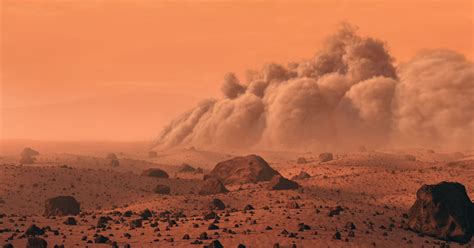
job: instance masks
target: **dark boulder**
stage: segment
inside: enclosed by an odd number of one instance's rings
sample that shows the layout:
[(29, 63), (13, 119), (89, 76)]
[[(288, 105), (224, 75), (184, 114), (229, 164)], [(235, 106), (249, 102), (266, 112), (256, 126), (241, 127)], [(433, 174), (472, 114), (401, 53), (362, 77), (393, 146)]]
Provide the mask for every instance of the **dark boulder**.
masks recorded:
[(248, 204), (245, 206), (244, 205), (243, 211), (248, 211), (255, 210), (255, 209), (252, 205)]
[(94, 243), (102, 244), (105, 243), (109, 242), (109, 238), (105, 236), (101, 235), (99, 235), (94, 238)]
[(440, 239), (454, 241), (464, 243), (469, 242), (472, 237), (474, 230), (474, 205), (469, 198), (463, 185), (459, 183), (451, 182), (442, 182), (435, 185), (423, 185), (417, 192), (417, 198), (414, 204), (410, 209), (408, 215), (408, 228), (414, 231), (427, 235), (436, 237)]
[(204, 247), (209, 248), (224, 248), (224, 247), (220, 242), (219, 240), (214, 240), (208, 245)]
[(196, 170), (195, 168), (190, 165), (186, 163), (184, 163), (180, 165), (178, 169), (178, 172), (185, 173), (191, 172), (195, 172)]
[(77, 225), (77, 222), (75, 218), (73, 217), (68, 217), (64, 222), (65, 225)]
[(59, 216), (72, 215), (76, 215), (80, 213), (80, 204), (74, 197), (70, 196), (60, 196), (52, 198), (51, 198), (46, 201), (44, 215), (47, 216)]
[(226, 207), (223, 201), (217, 198), (215, 198), (210, 202), (209, 207), (212, 210), (224, 210)]
[(169, 178), (169, 177), (168, 173), (163, 170), (156, 168), (152, 168), (150, 169), (144, 170), (141, 175), (144, 176), (154, 177), (159, 178)]
[(96, 227), (99, 228), (106, 228), (108, 223), (111, 219), (110, 217), (106, 216), (102, 216), (98, 219)]
[(148, 209), (143, 210), (140, 214), (140, 216), (141, 216), (143, 220), (147, 220), (153, 216), (153, 212)]
[(26, 246), (26, 248), (47, 248), (48, 244), (47, 244), (46, 240), (45, 240), (41, 238), (36, 237), (32, 237), (28, 239)]
[(249, 155), (244, 157), (237, 157), (218, 163), (215, 167), (209, 174), (209, 176), (219, 179), (222, 183), (227, 184), (258, 183), (256, 182), (268, 181), (274, 176), (279, 174), (277, 171), (270, 167), (268, 163), (261, 157), (256, 155)]
[(204, 220), (217, 219), (219, 218), (217, 214), (218, 213), (213, 212), (215, 211), (209, 211), (211, 212), (207, 212), (203, 214), (203, 218)]
[(137, 219), (130, 221), (130, 227), (135, 228), (139, 228), (143, 226), (143, 221), (140, 217), (139, 219)]
[(41, 228), (40, 228), (34, 224), (32, 225), (26, 230), (25, 235), (26, 236), (35, 236), (44, 235), (45, 231)]

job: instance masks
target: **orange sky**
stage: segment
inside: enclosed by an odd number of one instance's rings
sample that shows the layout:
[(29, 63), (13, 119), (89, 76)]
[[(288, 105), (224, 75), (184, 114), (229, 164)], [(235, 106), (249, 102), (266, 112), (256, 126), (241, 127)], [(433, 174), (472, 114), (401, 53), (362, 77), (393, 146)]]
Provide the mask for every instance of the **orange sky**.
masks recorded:
[(319, 48), (324, 37), (333, 32), (339, 22), (345, 21), (358, 26), (361, 33), (385, 40), (398, 62), (407, 60), (420, 50), (427, 48), (448, 48), (462, 53), (473, 60), (473, 1), (265, 1), (256, 3), (248, 1), (183, 1), (169, 2), (126, 0), (98, 0), (94, 1), (76, 0), (1, 0), (1, 94), (0, 139), (21, 138), (64, 140), (129, 140), (153, 138), (168, 121), (205, 97), (219, 97), (219, 85), (225, 73), (231, 71), (241, 74), (247, 69), (258, 68), (266, 62), (287, 62), (311, 57)]

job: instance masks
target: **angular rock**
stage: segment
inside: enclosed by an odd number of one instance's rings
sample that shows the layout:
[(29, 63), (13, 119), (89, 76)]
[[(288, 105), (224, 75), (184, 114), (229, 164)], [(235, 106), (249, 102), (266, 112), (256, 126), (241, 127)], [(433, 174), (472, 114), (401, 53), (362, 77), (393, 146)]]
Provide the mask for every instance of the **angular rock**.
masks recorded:
[(207, 248), (224, 248), (224, 246), (220, 243), (221, 242), (217, 240), (213, 240), (208, 246), (204, 246)]
[(153, 216), (153, 213), (148, 209), (143, 210), (140, 214), (140, 216), (141, 216), (143, 220), (147, 220)]
[(98, 228), (106, 228), (109, 220), (111, 220), (111, 218), (106, 216), (101, 216), (100, 218), (99, 216), (98, 222), (96, 226)]
[(142, 224), (143, 220), (140, 218), (138, 219), (132, 220), (130, 223), (130, 227), (137, 228), (144, 226)]
[(277, 171), (270, 167), (268, 163), (261, 157), (256, 155), (250, 155), (242, 157), (236, 157), (229, 160), (218, 163), (208, 176), (216, 178), (220, 180), (225, 184), (230, 184), (255, 183), (265, 181), (269, 181), (272, 177), (276, 175), (280, 175)]
[(46, 240), (45, 240), (41, 238), (36, 237), (32, 237), (28, 239), (26, 246), (26, 248), (47, 248), (48, 244), (47, 244)]
[(74, 197), (70, 196), (60, 196), (52, 198), (51, 198), (46, 201), (44, 215), (47, 216), (57, 216), (74, 215), (78, 215), (80, 212), (80, 204)]
[(184, 163), (180, 165), (178, 169), (178, 172), (184, 173), (191, 172), (195, 172), (196, 170), (195, 168), (190, 165), (186, 163)]
[(216, 225), (212, 223), (210, 225), (209, 223), (208, 230), (216, 230), (220, 228)]
[(77, 225), (77, 222), (75, 218), (73, 217), (68, 217), (64, 222), (65, 225)]
[(156, 168), (152, 168), (150, 169), (144, 170), (141, 174), (142, 176), (146, 176), (160, 178), (169, 178), (169, 177), (168, 173), (163, 170)]
[(217, 198), (215, 198), (210, 202), (209, 207), (212, 210), (224, 210), (226, 206), (225, 205), (223, 201)]
[(417, 198), (414, 204), (410, 209), (408, 215), (408, 228), (422, 234), (436, 237), (440, 239), (454, 241), (464, 243), (470, 241), (474, 232), (474, 206), (466, 192), (465, 188), (462, 184), (454, 182), (442, 182), (435, 185), (423, 185), (417, 192)]
[(242, 209), (245, 211), (255, 210), (255, 209), (252, 205), (248, 204)]
[(103, 243), (107, 243), (109, 240), (109, 238), (105, 236), (102, 235), (98, 235), (96, 238), (95, 236), (94, 243), (102, 244)]
[(26, 236), (34, 236), (43, 235), (45, 233), (43, 229), (40, 228), (34, 224), (32, 225), (26, 230), (25, 235)]
[(218, 218), (218, 216), (215, 212), (211, 211), (210, 212), (204, 213), (203, 219), (206, 220), (214, 219)]

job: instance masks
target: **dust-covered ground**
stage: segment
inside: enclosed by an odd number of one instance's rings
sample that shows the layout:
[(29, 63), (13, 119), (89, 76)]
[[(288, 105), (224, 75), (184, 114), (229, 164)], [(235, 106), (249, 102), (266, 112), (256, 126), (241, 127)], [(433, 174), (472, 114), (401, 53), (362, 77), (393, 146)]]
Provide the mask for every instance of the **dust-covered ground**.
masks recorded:
[[(236, 247), (240, 244), (250, 247), (273, 247), (277, 243), (282, 247), (337, 247), (444, 247), (447, 242), (418, 234), (402, 228), (405, 214), (416, 199), (416, 191), (424, 184), (434, 184), (443, 181), (457, 181), (465, 186), (471, 199), (474, 199), (474, 152), (435, 151), (427, 149), (405, 149), (375, 150), (334, 153), (334, 160), (320, 163), (318, 155), (321, 151), (303, 153), (274, 151), (230, 151), (226, 153), (189, 148), (159, 151), (151, 158), (147, 152), (110, 150), (118, 156), (119, 166), (112, 166), (106, 152), (91, 152), (65, 153), (49, 151), (38, 155), (34, 164), (24, 165), (19, 164), (19, 154), (2, 154), (0, 160), (0, 245), (9, 243), (16, 247), (25, 247), (26, 242), (25, 231), (33, 224), (47, 231), (41, 237), (47, 241), (49, 246), (60, 245), (82, 247), (109, 246), (114, 242), (121, 247), (128, 243), (132, 247), (201, 247), (217, 239), (225, 247)], [(297, 190), (268, 190), (264, 183), (235, 185), (226, 186), (230, 193), (203, 196), (197, 193), (205, 175), (219, 162), (240, 155), (259, 154), (275, 169), (289, 179), (303, 171), (309, 174), (311, 178), (296, 180), (302, 187)], [(81, 214), (74, 217), (77, 225), (65, 225), (66, 217), (43, 217), (46, 199), (61, 195), (74, 196), (81, 203)], [(209, 203), (215, 198), (222, 200), (226, 206), (225, 210), (214, 210), (221, 218), (205, 220), (205, 213), (209, 212)], [(140, 176), (141, 172), (149, 168), (161, 168), (169, 174), (169, 179)], [(152, 210), (153, 216), (142, 222), (142, 226), (133, 227), (133, 223), (145, 209)], [(183, 163), (203, 168), (203, 173), (178, 172), (179, 166)], [(156, 184), (170, 185), (171, 191), (169, 195), (155, 193)], [(449, 243), (451, 247), (474, 247), (474, 240), (467, 244)], [(111, 241), (105, 244), (99, 244), (95, 241), (101, 235)], [(108, 217), (105, 225), (98, 227), (98, 220), (103, 216)], [(343, 209), (338, 214), (328, 215), (335, 208)], [(298, 157), (304, 157), (307, 163), (297, 163)], [(243, 210), (248, 205), (253, 206), (253, 210)], [(130, 209), (132, 215), (125, 214)]]

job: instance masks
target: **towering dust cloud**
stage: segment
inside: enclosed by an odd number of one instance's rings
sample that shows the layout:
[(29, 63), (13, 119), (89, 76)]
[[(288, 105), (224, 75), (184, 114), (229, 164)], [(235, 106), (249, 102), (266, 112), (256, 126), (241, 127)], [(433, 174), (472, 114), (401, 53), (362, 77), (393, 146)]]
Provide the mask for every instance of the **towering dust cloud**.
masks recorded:
[(474, 143), (474, 64), (453, 51), (424, 51), (407, 63), (394, 67), (393, 60), (383, 42), (377, 39), (359, 36), (350, 25), (342, 25), (338, 32), (327, 39), (323, 49), (310, 60), (286, 65), (268, 64), (262, 70), (248, 73), (247, 80), (244, 84), (232, 73), (225, 75), (222, 90), (224, 99), (204, 101), (192, 110), (181, 115), (164, 128), (154, 144), (158, 148), (178, 146), (191, 146), (214, 148), (237, 148), (290, 149), (296, 150), (350, 148), (357, 145), (382, 146), (421, 146), (443, 148), (472, 148)]

